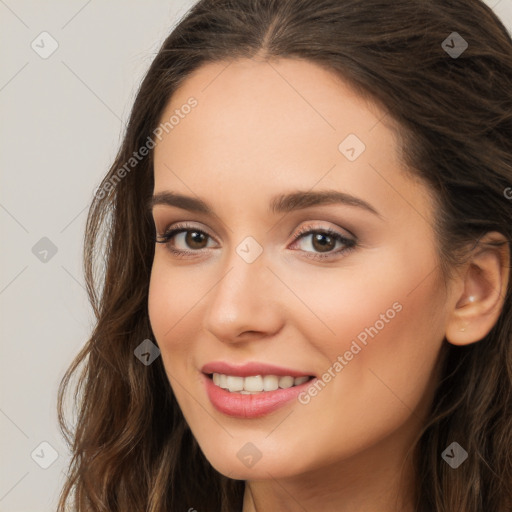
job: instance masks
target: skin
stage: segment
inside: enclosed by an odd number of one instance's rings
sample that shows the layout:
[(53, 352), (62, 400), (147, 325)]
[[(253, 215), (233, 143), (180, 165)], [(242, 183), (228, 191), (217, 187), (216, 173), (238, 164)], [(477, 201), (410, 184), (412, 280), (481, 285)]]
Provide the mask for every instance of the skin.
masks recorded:
[[(286, 59), (268, 62), (254, 58), (205, 65), (190, 76), (174, 94), (161, 118), (165, 121), (193, 95), (199, 104), (156, 144), (154, 161), (155, 193), (171, 190), (208, 201), (216, 214), (208, 215), (161, 204), (152, 209), (158, 235), (180, 222), (187, 222), (211, 236), (196, 245), (187, 245), (183, 232), (168, 243), (178, 249), (196, 251), (195, 255), (177, 259), (164, 244), (156, 244), (148, 304), (151, 324), (172, 389), (187, 421), (207, 459), (222, 474), (247, 481), (243, 511), (412, 511), (411, 496), (416, 482), (411, 459), (406, 457), (427, 413), (438, 376), (436, 362), (444, 340), (461, 345), (478, 341), (488, 332), (498, 317), (508, 276), (502, 262), (508, 257), (497, 250), (480, 253), (445, 286), (440, 273), (432, 224), (434, 212), (428, 187), (405, 173), (393, 128), (383, 110), (365, 100), (329, 71), (307, 61)], [(295, 401), (259, 419), (236, 419), (220, 413), (210, 403), (200, 377), (200, 368), (209, 361), (227, 361), (234, 364), (256, 361), (289, 367), (320, 377), (365, 329), (374, 325), (396, 301), (403, 307), (307, 405)], [(266, 211), (272, 196), (297, 190), (335, 189), (363, 199), (379, 212), (380, 217), (358, 207), (340, 204), (314, 206), (282, 215)], [(315, 260), (306, 256), (322, 253), (310, 234), (295, 242), (292, 235), (305, 226), (318, 230), (331, 228), (345, 237), (357, 237), (357, 246), (348, 252), (335, 254), (344, 245), (336, 241), (331, 259)], [(364, 142), (366, 150), (351, 163), (337, 148), (351, 132)], [(250, 235), (264, 250), (254, 262), (248, 264), (235, 250)], [(262, 458), (249, 469), (236, 455), (248, 441), (257, 447)]]

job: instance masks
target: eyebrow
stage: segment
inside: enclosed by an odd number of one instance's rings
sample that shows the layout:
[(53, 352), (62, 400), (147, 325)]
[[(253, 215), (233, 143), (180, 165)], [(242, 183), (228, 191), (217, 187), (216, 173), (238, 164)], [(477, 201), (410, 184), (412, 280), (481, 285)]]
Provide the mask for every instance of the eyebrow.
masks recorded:
[[(343, 192), (334, 190), (312, 191), (300, 191), (277, 195), (272, 198), (269, 204), (269, 212), (274, 214), (285, 213), (305, 209), (309, 207), (316, 206), (334, 204), (341, 204), (360, 208), (364, 209), (380, 218), (382, 218), (379, 212), (371, 205), (362, 199)], [(150, 198), (147, 205), (148, 209), (152, 210), (154, 206), (159, 205), (173, 206), (193, 212), (208, 214), (213, 214), (213, 208), (205, 201), (201, 199), (169, 191), (164, 191), (156, 194)]]

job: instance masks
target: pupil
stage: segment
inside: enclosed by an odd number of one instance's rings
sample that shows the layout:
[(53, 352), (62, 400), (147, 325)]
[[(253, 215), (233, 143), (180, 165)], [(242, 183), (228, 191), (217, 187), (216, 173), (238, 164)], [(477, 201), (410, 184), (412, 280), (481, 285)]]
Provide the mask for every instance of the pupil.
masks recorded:
[(187, 245), (192, 246), (194, 246), (194, 244), (201, 244), (201, 241), (205, 241), (199, 239), (204, 238), (204, 234), (192, 231), (187, 233), (186, 240)]
[[(319, 233), (314, 236), (313, 240), (313, 244), (315, 248), (315, 249), (319, 248), (321, 253), (322, 252), (328, 252), (328, 250), (333, 248), (333, 241), (335, 240), (328, 235)], [(317, 243), (320, 243), (319, 247), (316, 246)], [(329, 240), (326, 244), (325, 239)], [(322, 243), (322, 239), (324, 240)]]

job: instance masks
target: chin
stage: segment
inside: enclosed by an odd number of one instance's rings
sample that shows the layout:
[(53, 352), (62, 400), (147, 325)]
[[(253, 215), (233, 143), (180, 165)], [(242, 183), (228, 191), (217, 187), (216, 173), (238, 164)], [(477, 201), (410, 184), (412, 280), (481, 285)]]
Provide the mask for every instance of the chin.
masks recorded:
[(307, 471), (303, 461), (294, 461), (292, 457), (287, 456), (281, 451), (274, 451), (269, 456), (257, 451), (251, 443), (243, 442), (241, 443), (233, 443), (237, 446), (229, 446), (224, 445), (224, 451), (220, 453), (216, 451), (204, 450), (201, 445), (202, 452), (214, 469), (223, 475), (232, 479), (239, 480), (262, 480), (272, 478), (285, 478), (295, 476)]

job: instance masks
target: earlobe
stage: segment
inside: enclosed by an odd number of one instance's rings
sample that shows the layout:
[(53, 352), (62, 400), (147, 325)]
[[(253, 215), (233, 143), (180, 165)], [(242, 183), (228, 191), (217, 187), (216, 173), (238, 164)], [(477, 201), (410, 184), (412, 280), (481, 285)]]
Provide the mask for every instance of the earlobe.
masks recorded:
[(459, 278), (458, 294), (453, 299), (454, 304), (447, 318), (446, 339), (452, 344), (461, 346), (480, 341), (487, 335), (497, 321), (502, 310), (509, 281), (510, 259), (510, 250), (506, 239), (501, 233), (493, 232), (487, 234), (479, 241), (478, 246), (474, 249)]

